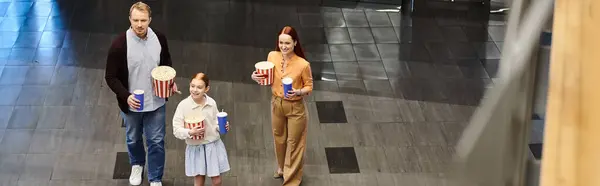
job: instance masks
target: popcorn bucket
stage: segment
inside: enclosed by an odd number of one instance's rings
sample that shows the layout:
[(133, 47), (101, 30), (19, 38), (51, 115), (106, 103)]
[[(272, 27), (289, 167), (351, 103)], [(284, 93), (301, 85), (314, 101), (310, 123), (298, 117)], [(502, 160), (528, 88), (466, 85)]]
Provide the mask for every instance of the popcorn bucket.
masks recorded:
[[(204, 119), (200, 117), (186, 117), (184, 120), (184, 128), (190, 129), (200, 126), (200, 128), (205, 128), (205, 126)], [(200, 140), (204, 138), (204, 135), (200, 136), (191, 136), (191, 139), (198, 140)]]
[(271, 62), (266, 61), (262, 61), (255, 64), (256, 71), (258, 74), (262, 74), (265, 78), (258, 83), (261, 85), (271, 85), (273, 82), (273, 74), (274, 64)]
[(174, 80), (176, 75), (176, 71), (172, 68), (168, 66), (158, 66), (151, 71), (151, 74), (153, 82), (153, 86), (154, 94), (159, 97), (162, 98), (167, 98), (173, 95), (173, 88)]

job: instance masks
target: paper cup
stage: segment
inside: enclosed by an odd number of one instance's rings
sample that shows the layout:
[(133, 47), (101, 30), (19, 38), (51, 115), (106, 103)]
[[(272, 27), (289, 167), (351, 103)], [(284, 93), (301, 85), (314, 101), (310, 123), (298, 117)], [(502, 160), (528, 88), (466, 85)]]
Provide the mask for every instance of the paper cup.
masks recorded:
[(216, 115), (218, 120), (219, 130), (220, 134), (222, 135), (227, 133), (226, 127), (227, 121), (227, 116), (228, 116), (227, 112), (220, 112)]
[(144, 90), (137, 89), (133, 91), (134, 97), (138, 100), (140, 101), (140, 105), (139, 109), (136, 110), (140, 111), (144, 109)]
[(288, 77), (284, 78), (283, 77), (282, 82), (284, 90), (284, 97), (288, 97), (287, 95), (289, 91), (293, 90), (292, 87), (293, 79)]
[(266, 61), (262, 61), (255, 64), (256, 71), (258, 74), (262, 74), (265, 78), (258, 83), (261, 85), (271, 85), (273, 81), (273, 74), (274, 64), (271, 62)]
[(176, 71), (172, 68), (168, 66), (158, 66), (151, 71), (151, 74), (153, 82), (153, 86), (154, 94), (159, 97), (162, 98), (167, 98), (173, 95), (173, 88), (174, 80), (176, 75)]
[[(200, 126), (200, 128), (205, 128), (205, 124), (203, 119), (199, 117), (188, 117), (184, 119), (184, 127), (188, 129), (190, 129)], [(204, 135), (200, 136), (192, 136), (192, 138), (190, 139), (199, 140), (204, 138)], [(206, 134), (206, 131), (205, 132)]]

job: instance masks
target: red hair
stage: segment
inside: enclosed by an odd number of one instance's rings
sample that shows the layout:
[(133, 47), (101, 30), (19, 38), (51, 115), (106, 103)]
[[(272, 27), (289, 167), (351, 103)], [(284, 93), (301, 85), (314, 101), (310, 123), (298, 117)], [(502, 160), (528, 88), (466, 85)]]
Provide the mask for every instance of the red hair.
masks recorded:
[(205, 83), (205, 87), (208, 87), (209, 85), (209, 81), (210, 81), (208, 77), (208, 76), (203, 73), (198, 73), (194, 75), (191, 80), (194, 80), (195, 79), (203, 81)]
[[(294, 53), (299, 56), (305, 59), (306, 59), (303, 48), (302, 47), (297, 33), (295, 29), (290, 26), (285, 26), (281, 31), (278, 36), (282, 34), (286, 34), (291, 36), (292, 40), (296, 42), (296, 46), (294, 48)], [(279, 39), (277, 39), (275, 51), (280, 51), (279, 44)]]

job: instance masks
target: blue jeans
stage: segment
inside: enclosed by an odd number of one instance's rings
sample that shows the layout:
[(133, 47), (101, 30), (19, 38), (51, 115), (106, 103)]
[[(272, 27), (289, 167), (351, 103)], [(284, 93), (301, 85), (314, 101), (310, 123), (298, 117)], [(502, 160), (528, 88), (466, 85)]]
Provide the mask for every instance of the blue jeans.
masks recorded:
[(151, 182), (157, 182), (162, 180), (165, 161), (165, 152), (164, 143), (166, 119), (165, 105), (164, 105), (154, 111), (146, 112), (133, 112), (125, 113), (121, 112), (121, 116), (124, 118), (126, 129), (126, 139), (130, 164), (144, 166), (146, 162), (146, 154), (142, 137), (145, 133), (146, 143), (148, 147), (148, 180)]

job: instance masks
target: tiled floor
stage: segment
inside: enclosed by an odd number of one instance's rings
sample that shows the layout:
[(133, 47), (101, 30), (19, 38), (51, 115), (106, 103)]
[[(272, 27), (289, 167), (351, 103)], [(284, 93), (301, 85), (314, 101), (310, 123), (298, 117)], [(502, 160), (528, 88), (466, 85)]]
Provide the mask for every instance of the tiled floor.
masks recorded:
[[(270, 131), (269, 90), (252, 82), (249, 77), (255, 62), (265, 59), (268, 52), (273, 49), (278, 29), (285, 25), (292, 25), (298, 29), (315, 77), (315, 92), (306, 100), (310, 116), (304, 185), (444, 185), (444, 164), (450, 161), (453, 147), (486, 88), (492, 86), (501, 53), (505, 24), (501, 15), (489, 15), (481, 3), (454, 3), (417, 0), (413, 16), (358, 7), (347, 1), (341, 4), (327, 1), (327, 6), (319, 6), (321, 1), (212, 0), (192, 1), (164, 1), (148, 0), (153, 9), (152, 27), (166, 33), (181, 89), (187, 90), (188, 77), (195, 72), (206, 72), (212, 79), (211, 94), (230, 115), (233, 130), (224, 137), (232, 168), (224, 177), (224, 185), (277, 185), (281, 182), (271, 178), (274, 167), (273, 143)], [(15, 186), (127, 185), (127, 164), (124, 134), (113, 93), (107, 87), (103, 79), (105, 59), (112, 37), (128, 28), (127, 15), (131, 1), (87, 0), (0, 0), (0, 162), (0, 186)], [(193, 181), (185, 176), (183, 167), (185, 143), (173, 137), (168, 119), (167, 158), (165, 173), (165, 185), (189, 185)], [(176, 104), (188, 94), (173, 97), (168, 104), (168, 118), (172, 118)]]

